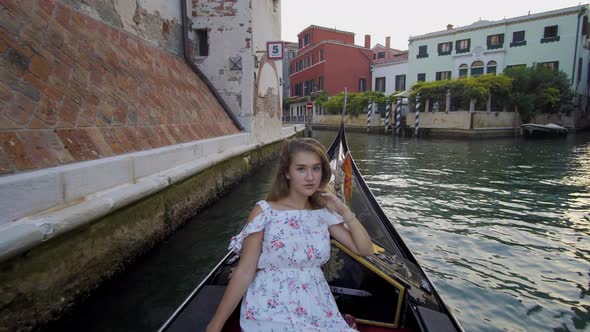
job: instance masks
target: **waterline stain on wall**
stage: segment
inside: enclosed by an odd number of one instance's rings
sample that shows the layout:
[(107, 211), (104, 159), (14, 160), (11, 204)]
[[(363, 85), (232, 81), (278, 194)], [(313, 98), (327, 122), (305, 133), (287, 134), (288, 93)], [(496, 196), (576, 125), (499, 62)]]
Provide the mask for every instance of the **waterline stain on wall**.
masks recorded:
[(183, 181), (77, 229), (67, 233), (0, 264), (0, 312), (0, 330), (34, 330), (57, 318), (87, 296), (99, 285), (123, 269), (137, 257), (152, 247), (209, 204), (218, 198), (242, 178), (267, 161), (274, 158), (282, 146), (282, 142), (277, 142), (229, 159), (207, 169)]

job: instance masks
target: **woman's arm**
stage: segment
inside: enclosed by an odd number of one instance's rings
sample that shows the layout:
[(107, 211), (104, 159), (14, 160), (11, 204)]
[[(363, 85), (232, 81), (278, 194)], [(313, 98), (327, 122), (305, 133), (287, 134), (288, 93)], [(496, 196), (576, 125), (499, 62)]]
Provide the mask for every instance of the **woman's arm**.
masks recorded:
[[(238, 265), (234, 271), (214, 316), (209, 323), (206, 332), (212, 332), (221, 331), (226, 321), (235, 309), (242, 298), (253, 279), (257, 269), (258, 261), (261, 251), (264, 230), (248, 235), (244, 240)], [(260, 207), (256, 206), (249, 215), (248, 222), (261, 213)]]
[(328, 192), (322, 194), (326, 200), (326, 204), (328, 208), (343, 217), (344, 221), (348, 226), (348, 229), (342, 224), (333, 225), (328, 228), (331, 236), (355, 253), (355, 254), (363, 256), (369, 256), (373, 254), (373, 245), (369, 235), (365, 229), (348, 207), (333, 194)]

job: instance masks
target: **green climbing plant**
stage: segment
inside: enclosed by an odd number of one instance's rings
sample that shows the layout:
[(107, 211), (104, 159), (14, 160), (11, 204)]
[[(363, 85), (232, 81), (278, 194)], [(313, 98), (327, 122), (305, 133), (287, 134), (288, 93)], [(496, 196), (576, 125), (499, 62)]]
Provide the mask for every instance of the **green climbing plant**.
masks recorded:
[[(362, 114), (366, 114), (366, 112), (369, 100), (378, 103), (385, 103), (386, 97), (382, 92), (372, 91), (365, 91), (367, 92), (353, 93), (348, 93), (347, 98), (347, 107), (346, 112), (348, 115), (357, 116)], [(319, 104), (327, 110), (328, 114), (335, 114), (333, 115), (341, 114), (344, 104), (344, 93), (341, 93), (330, 98), (322, 99), (321, 101), (315, 100), (315, 102)]]

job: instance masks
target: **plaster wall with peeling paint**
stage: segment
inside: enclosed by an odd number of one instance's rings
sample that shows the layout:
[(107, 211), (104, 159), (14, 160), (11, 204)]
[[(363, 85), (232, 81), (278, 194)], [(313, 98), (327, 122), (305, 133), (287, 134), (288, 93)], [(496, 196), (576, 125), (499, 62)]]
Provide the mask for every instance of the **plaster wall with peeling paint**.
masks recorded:
[[(228, 0), (187, 0), (187, 10), (192, 22), (189, 32), (189, 45), (194, 61), (211, 82), (248, 132), (252, 132), (255, 139), (262, 141), (280, 136), (282, 95), (282, 61), (267, 61), (266, 56), (266, 41), (279, 41), (281, 33), (281, 0), (252, 0), (248, 1)], [(182, 25), (180, 1), (152, 0), (86, 0), (82, 2), (73, 0), (63, 1), (91, 16), (123, 30), (173, 54), (182, 56)], [(208, 56), (199, 55), (197, 30), (207, 30)]]
[(255, 78), (254, 111), (254, 122), (251, 130), (254, 137), (264, 140), (271, 137), (275, 137), (280, 134), (281, 126), (282, 93), (281, 84), (283, 75), (282, 68), (282, 60), (271, 60), (266, 57), (266, 41), (280, 41), (281, 35), (281, 22), (280, 17), (281, 5), (279, 0), (260, 0), (256, 2), (253, 12), (252, 27), (254, 52), (258, 66), (255, 70), (257, 74)]
[(83, 1), (69, 0), (64, 0), (64, 2), (90, 16), (103, 21), (115, 27), (123, 30), (165, 50), (180, 56), (182, 55), (182, 26), (180, 1), (151, 0), (87, 0)]
[(192, 49), (197, 50), (199, 41), (195, 30), (206, 30), (209, 48), (207, 56), (200, 56), (195, 52), (195, 61), (210, 80), (246, 129), (258, 141), (264, 141), (278, 136), (281, 129), (280, 111), (281, 99), (280, 83), (282, 76), (281, 63), (266, 59), (266, 41), (280, 41), (280, 0), (231, 1), (223, 0), (192, 0), (188, 7), (193, 24), (190, 36)]

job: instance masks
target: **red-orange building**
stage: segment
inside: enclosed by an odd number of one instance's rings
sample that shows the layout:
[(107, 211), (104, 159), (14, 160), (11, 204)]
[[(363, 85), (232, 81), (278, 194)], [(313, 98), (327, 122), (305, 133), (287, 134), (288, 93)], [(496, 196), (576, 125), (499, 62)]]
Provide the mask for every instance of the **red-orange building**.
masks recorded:
[(324, 89), (329, 97), (344, 91), (345, 86), (351, 92), (367, 91), (371, 90), (371, 80), (370, 65), (373, 58), (373, 52), (370, 48), (370, 36), (365, 36), (365, 47), (354, 45), (354, 33), (312, 25), (298, 34), (299, 46), (298, 55), (291, 61), (289, 66), (290, 92), (290, 97), (298, 97), (312, 95)]

